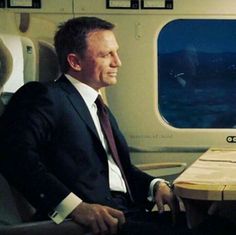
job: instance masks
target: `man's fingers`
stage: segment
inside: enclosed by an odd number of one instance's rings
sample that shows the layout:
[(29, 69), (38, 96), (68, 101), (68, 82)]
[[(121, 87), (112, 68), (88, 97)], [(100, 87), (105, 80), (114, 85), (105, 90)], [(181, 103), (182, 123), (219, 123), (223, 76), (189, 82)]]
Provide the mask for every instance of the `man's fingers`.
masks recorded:
[(156, 203), (157, 207), (159, 213), (163, 213), (164, 211), (164, 204), (161, 198), (159, 198)]
[(165, 205), (163, 194), (162, 196), (162, 192), (159, 191), (156, 197), (156, 205), (159, 213), (163, 213), (164, 211), (164, 203)]
[(113, 217), (109, 215), (110, 216), (108, 216), (104, 218), (106, 223), (109, 227), (109, 234), (117, 234), (118, 230), (118, 223), (119, 223), (118, 219)]
[(123, 225), (125, 222), (125, 217), (123, 212), (122, 211), (111, 208), (108, 208), (108, 211), (111, 216), (118, 219), (119, 225)]
[(97, 219), (97, 224), (100, 231), (100, 234), (107, 234), (109, 230), (110, 224), (107, 224), (106, 221), (106, 217), (108, 216), (101, 217), (103, 216), (98, 216)]
[(117, 234), (119, 227), (123, 225), (125, 222), (125, 218), (123, 212), (106, 206), (104, 206), (97, 204), (90, 204), (83, 202), (71, 213), (71, 215), (74, 221), (78, 222), (90, 227), (94, 235), (95, 234), (103, 235), (110, 234)]
[(92, 221), (91, 221), (89, 225), (89, 226), (91, 229), (93, 234), (99, 234), (100, 233), (100, 229), (96, 220)]

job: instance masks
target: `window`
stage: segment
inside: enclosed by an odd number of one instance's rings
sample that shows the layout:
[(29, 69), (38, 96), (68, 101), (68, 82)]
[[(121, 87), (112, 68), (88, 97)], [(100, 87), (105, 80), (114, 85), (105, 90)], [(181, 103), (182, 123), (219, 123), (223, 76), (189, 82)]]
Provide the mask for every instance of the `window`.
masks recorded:
[(236, 127), (236, 20), (175, 20), (166, 25), (160, 32), (157, 43), (158, 47), (158, 99), (159, 111), (165, 121), (170, 125), (177, 128), (232, 128)]

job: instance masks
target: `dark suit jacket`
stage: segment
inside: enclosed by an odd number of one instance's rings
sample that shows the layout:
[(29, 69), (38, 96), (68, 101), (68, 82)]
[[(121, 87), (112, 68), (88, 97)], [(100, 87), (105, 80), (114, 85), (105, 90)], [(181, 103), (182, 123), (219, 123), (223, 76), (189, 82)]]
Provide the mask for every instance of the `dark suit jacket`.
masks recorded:
[[(45, 214), (49, 212), (53, 208), (72, 191), (84, 201), (92, 203), (98, 203), (115, 207), (117, 206), (111, 197), (108, 180), (108, 169), (107, 156), (98, 136), (96, 129), (85, 103), (79, 93), (64, 75), (55, 82), (47, 84), (42, 84), (38, 82), (30, 82), (17, 91), (10, 101), (5, 111), (0, 120), (0, 169), (5, 176), (17, 189), (21, 191), (32, 204), (32, 205)], [(130, 163), (129, 150), (126, 142), (118, 127), (115, 119), (109, 110), (110, 119), (121, 161), (135, 201), (141, 205), (145, 204), (150, 182), (153, 178), (139, 170)]]

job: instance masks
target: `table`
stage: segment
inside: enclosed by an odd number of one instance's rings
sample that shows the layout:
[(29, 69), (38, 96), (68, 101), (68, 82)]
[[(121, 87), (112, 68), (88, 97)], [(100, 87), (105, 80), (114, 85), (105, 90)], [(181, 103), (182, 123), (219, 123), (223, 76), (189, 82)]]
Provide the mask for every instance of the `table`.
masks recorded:
[(236, 201), (236, 149), (228, 148), (211, 148), (197, 159), (194, 163), (181, 174), (174, 182), (174, 193), (181, 198), (185, 206), (188, 226), (192, 228), (197, 225), (209, 214), (213, 213), (221, 202), (232, 201)]

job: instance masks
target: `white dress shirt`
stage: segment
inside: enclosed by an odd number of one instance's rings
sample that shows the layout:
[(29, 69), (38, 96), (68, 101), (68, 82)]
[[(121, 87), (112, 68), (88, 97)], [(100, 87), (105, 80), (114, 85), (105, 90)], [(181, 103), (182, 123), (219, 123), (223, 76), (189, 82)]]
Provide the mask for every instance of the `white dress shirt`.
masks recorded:
[(107, 142), (102, 131), (101, 127), (97, 113), (97, 107), (95, 103), (95, 101), (97, 98), (99, 94), (98, 92), (89, 86), (75, 79), (68, 75), (66, 75), (66, 76), (79, 92), (82, 97), (84, 100), (91, 115), (97, 131), (102, 144), (107, 154), (108, 163), (109, 171), (109, 181), (110, 189), (114, 191), (116, 191), (127, 192), (126, 188), (125, 183), (122, 177), (121, 172), (117, 165), (114, 161), (111, 155), (108, 151), (108, 147)]

